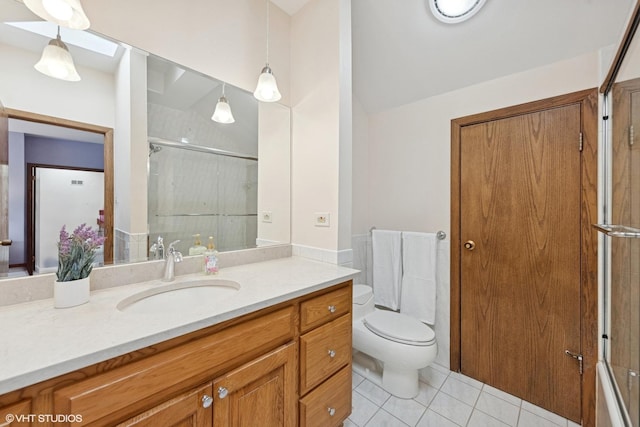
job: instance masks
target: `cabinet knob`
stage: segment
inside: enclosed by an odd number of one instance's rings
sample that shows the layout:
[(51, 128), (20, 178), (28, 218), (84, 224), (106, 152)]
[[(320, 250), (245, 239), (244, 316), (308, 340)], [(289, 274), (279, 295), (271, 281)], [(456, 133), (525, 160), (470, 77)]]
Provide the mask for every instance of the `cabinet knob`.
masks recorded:
[(228, 390), (224, 387), (219, 387), (217, 391), (220, 399), (224, 399), (228, 394)]
[(334, 416), (336, 412), (335, 408), (329, 407), (327, 409), (330, 416)]
[(213, 398), (210, 396), (205, 394), (201, 399), (203, 408), (208, 408), (212, 405), (213, 401)]
[(334, 305), (330, 305), (328, 306), (328, 310), (330, 313), (334, 313), (336, 310), (336, 306)]
[(336, 356), (336, 352), (333, 350), (328, 350), (328, 354), (330, 358), (334, 358)]

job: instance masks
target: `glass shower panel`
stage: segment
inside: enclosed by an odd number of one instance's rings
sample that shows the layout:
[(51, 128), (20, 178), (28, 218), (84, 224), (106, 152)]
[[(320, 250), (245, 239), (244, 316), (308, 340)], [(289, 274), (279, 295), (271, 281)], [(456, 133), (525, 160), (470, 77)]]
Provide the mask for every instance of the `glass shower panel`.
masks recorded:
[(608, 320), (606, 328), (608, 339), (605, 354), (605, 358), (617, 387), (619, 401), (624, 404), (632, 426), (640, 426), (640, 209), (640, 144), (633, 128), (640, 129), (640, 77), (614, 83), (612, 90), (612, 125), (610, 138), (611, 176), (610, 187), (611, 201), (611, 224), (597, 227), (607, 235), (605, 245), (609, 252), (608, 275), (605, 291), (607, 298)]
[(257, 217), (257, 160), (231, 157), (213, 152), (193, 151), (193, 146), (186, 148), (176, 144), (150, 143), (148, 196), (149, 238), (153, 243), (159, 235), (164, 239), (165, 245), (176, 240), (181, 240), (177, 247), (185, 256), (193, 244), (195, 234), (200, 234), (202, 243), (206, 245), (209, 236), (213, 236), (218, 250), (223, 251), (243, 249), (255, 246)]

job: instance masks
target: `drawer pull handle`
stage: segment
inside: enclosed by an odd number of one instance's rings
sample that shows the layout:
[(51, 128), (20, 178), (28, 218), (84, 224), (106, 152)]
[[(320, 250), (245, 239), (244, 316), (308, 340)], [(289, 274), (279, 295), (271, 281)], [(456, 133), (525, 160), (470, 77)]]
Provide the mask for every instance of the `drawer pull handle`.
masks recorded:
[(330, 358), (334, 358), (336, 356), (336, 352), (333, 350), (328, 350), (328, 354)]
[(328, 311), (331, 313), (335, 313), (336, 311), (336, 307), (335, 305), (332, 305), (328, 306)]
[(217, 391), (220, 399), (224, 399), (228, 394), (228, 390), (224, 387), (219, 387)]
[(334, 416), (336, 412), (335, 408), (329, 407), (327, 409), (330, 416)]
[(212, 405), (213, 401), (213, 398), (210, 396), (205, 394), (201, 399), (203, 408), (208, 408)]

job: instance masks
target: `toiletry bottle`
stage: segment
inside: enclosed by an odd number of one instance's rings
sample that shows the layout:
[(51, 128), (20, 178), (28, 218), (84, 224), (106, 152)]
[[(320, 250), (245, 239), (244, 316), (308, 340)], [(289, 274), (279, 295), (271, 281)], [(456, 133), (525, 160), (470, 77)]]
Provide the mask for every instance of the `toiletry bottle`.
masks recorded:
[(197, 255), (202, 255), (207, 249), (206, 247), (201, 244), (200, 238), (200, 234), (196, 234), (192, 236), (196, 238), (195, 239), (194, 245), (189, 248), (189, 254), (190, 256)]
[(218, 252), (216, 251), (212, 236), (210, 236), (206, 251), (204, 253), (204, 268), (205, 274), (209, 275), (213, 274), (217, 274), (219, 269), (218, 264), (218, 260), (217, 256)]

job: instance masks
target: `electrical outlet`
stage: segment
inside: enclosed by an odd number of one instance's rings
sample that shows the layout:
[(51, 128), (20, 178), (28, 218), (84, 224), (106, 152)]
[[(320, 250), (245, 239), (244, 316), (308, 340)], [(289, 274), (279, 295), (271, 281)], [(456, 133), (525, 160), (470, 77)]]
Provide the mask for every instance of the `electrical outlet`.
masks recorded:
[(315, 213), (315, 226), (320, 227), (329, 227), (330, 225), (330, 214), (328, 213)]
[(272, 223), (272, 212), (270, 211), (263, 211), (262, 214), (262, 222), (265, 223)]

